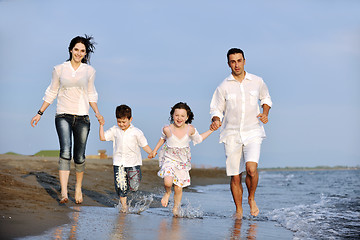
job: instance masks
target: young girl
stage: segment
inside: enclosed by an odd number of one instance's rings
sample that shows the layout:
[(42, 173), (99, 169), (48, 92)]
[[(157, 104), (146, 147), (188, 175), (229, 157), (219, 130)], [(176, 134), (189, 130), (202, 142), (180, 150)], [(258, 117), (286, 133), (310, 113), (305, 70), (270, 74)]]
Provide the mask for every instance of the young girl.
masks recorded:
[(194, 118), (194, 115), (189, 106), (185, 103), (179, 102), (172, 107), (170, 113), (170, 125), (164, 127), (162, 133), (161, 137), (154, 149), (148, 156), (150, 159), (156, 156), (158, 150), (164, 143), (164, 145), (159, 154), (159, 165), (161, 169), (158, 173), (159, 177), (164, 178), (165, 193), (161, 201), (163, 207), (167, 207), (171, 192), (172, 185), (174, 184), (174, 202), (173, 213), (175, 217), (179, 216), (179, 209), (182, 197), (182, 188), (190, 185), (190, 177), (189, 172), (191, 168), (191, 156), (189, 143), (192, 139), (194, 145), (200, 143), (210, 135), (213, 131), (209, 130), (201, 134), (198, 133), (196, 129), (190, 124)]

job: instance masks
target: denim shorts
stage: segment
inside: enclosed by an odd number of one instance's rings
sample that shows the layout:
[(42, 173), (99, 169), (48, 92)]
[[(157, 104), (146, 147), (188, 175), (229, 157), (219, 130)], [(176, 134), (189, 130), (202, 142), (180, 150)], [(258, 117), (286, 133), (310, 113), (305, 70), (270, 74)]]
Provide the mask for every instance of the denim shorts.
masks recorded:
[[(80, 116), (76, 115), (64, 114), (57, 114), (55, 117), (55, 123), (60, 145), (60, 153), (59, 170), (70, 170), (70, 161), (73, 157), (75, 163), (75, 167), (77, 171), (81, 172), (84, 170), (85, 156), (85, 152), (87, 140), (90, 129), (90, 120), (88, 115)], [(74, 142), (73, 147), (73, 156), (72, 153), (72, 138)]]
[(115, 190), (120, 197), (126, 197), (129, 191), (130, 191), (134, 192), (138, 190), (142, 176), (141, 171), (140, 165), (132, 167), (127, 167), (117, 166), (113, 165), (114, 173), (114, 178)]

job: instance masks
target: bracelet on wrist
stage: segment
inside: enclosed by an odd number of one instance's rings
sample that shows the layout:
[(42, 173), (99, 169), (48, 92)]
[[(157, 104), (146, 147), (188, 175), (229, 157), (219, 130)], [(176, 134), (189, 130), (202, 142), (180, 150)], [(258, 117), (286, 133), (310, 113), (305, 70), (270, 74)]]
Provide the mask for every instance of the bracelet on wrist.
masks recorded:
[(37, 114), (42, 115), (43, 115), (44, 111), (43, 113), (40, 109), (37, 113)]

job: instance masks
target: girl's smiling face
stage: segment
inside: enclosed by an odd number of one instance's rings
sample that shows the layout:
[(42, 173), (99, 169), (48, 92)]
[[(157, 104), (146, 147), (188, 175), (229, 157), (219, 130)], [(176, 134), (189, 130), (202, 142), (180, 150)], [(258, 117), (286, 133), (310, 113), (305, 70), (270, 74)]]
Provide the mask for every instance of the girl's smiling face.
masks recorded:
[(185, 126), (187, 119), (188, 119), (187, 112), (185, 109), (177, 109), (179, 108), (175, 109), (173, 116), (174, 124), (177, 127), (181, 127)]

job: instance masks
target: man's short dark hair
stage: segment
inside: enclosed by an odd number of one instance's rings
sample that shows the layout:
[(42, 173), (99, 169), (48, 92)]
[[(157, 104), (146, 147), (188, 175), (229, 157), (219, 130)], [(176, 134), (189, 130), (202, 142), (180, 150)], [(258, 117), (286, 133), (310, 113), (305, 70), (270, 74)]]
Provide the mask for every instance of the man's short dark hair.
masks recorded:
[(130, 107), (126, 105), (122, 104), (124, 105), (117, 106), (116, 111), (116, 118), (126, 118), (131, 119), (132, 115), (132, 111)]
[(228, 50), (227, 55), (227, 59), (229, 63), (229, 55), (239, 53), (241, 53), (245, 61), (245, 58), (244, 53), (241, 49), (235, 48), (230, 48), (232, 49)]

